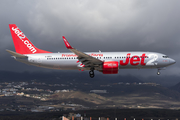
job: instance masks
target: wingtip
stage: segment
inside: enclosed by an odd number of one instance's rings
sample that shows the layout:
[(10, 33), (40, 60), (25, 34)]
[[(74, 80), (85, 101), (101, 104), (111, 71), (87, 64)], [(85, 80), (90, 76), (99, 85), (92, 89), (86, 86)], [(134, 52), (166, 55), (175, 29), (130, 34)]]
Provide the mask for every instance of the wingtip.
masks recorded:
[(63, 35), (62, 37), (64, 42), (68, 50), (69, 49), (73, 49), (67, 40)]

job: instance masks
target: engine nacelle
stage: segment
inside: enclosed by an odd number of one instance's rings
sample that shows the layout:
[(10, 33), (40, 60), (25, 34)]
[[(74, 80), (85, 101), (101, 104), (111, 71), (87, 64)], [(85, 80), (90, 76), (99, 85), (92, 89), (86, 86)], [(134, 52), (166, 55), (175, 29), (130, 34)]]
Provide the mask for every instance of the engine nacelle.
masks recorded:
[(103, 74), (117, 74), (118, 72), (118, 65), (119, 65), (117, 61), (108, 61), (103, 63), (103, 67), (102, 70)]

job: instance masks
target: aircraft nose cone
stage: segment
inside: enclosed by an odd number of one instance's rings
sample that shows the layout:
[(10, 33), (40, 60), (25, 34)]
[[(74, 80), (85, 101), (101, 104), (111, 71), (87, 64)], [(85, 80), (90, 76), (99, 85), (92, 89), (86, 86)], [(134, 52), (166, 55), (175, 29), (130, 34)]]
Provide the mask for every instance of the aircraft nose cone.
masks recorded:
[(169, 60), (169, 64), (175, 64), (177, 62), (175, 60), (171, 59)]

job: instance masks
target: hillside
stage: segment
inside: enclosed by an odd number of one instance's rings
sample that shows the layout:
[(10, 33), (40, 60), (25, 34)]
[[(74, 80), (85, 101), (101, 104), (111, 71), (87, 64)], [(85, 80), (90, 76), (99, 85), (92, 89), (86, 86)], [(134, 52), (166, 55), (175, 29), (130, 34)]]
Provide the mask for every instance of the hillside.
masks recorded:
[(89, 94), (79, 91), (74, 91), (70, 92), (62, 92), (54, 94), (51, 97), (50, 95), (50, 100), (54, 100), (69, 101), (76, 101), (76, 104), (82, 104), (82, 100), (84, 103), (84, 105), (92, 105), (105, 104), (108, 100), (107, 98), (93, 93), (89, 93)]
[[(105, 94), (96, 94), (88, 93), (77, 91), (66, 92), (62, 92), (54, 94), (50, 97), (50, 100), (58, 100), (60, 104), (61, 103), (67, 103), (80, 104), (90, 108), (94, 107), (103, 108), (113, 107), (124, 108), (168, 108), (179, 109), (180, 107), (180, 101), (179, 103), (180, 97), (180, 93), (160, 86), (137, 86), (131, 85), (124, 87), (121, 84), (119, 91), (116, 87), (116, 89), (112, 94), (109, 90), (109, 93)], [(134, 88), (130, 90), (126, 88), (128, 88)]]
[(180, 82), (174, 86), (171, 87), (172, 90), (175, 90), (179, 92), (180, 94)]
[[(116, 75), (114, 76), (110, 75), (106, 75), (103, 78), (101, 75), (97, 75), (95, 79), (89, 78), (88, 74), (84, 73), (77, 74), (76, 72), (63, 72), (41, 73), (31, 73), (27, 72), (21, 73), (2, 71), (0, 71), (0, 79), (3, 87), (5, 87), (8, 82), (14, 83), (20, 81), (26, 82), (29, 84), (23, 87), (28, 88), (43, 89), (45, 94), (45, 90), (49, 90), (54, 91), (50, 97), (48, 97), (46, 101), (38, 101), (39, 104), (35, 103), (37, 106), (42, 105), (49, 105), (63, 107), (64, 104), (77, 104), (92, 108), (96, 107), (99, 108), (117, 107), (122, 108), (165, 108), (180, 109), (180, 94), (178, 91), (164, 87), (155, 83), (145, 83), (133, 76), (124, 76)], [(38, 94), (41, 96), (44, 92), (36, 91), (22, 91), (26, 94)], [(91, 93), (92, 90), (105, 90), (107, 93)], [(63, 89), (71, 91), (69, 92), (61, 92), (57, 93), (56, 90), (65, 90)], [(175, 87), (173, 88), (178, 88), (178, 85)]]

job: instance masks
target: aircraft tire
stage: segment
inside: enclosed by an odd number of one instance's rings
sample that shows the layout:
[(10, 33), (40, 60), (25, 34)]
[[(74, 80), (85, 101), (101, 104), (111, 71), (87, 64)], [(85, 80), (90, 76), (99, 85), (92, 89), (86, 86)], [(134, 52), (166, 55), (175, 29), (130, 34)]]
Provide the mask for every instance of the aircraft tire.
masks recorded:
[(160, 75), (160, 72), (158, 70), (157, 75)]
[(92, 71), (89, 71), (89, 74), (92, 79), (94, 76), (94, 71), (90, 70)]

